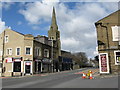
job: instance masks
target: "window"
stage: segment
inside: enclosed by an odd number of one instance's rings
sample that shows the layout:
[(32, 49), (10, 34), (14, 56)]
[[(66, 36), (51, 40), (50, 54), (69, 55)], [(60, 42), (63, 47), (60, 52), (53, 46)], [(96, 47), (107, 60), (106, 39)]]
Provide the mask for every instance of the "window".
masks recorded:
[(26, 47), (26, 55), (31, 55), (31, 48), (30, 47)]
[(44, 57), (49, 57), (49, 51), (50, 50), (46, 49), (44, 51)]
[(8, 41), (8, 36), (5, 36), (5, 43), (9, 42)]
[(113, 26), (111, 27), (112, 29), (112, 38), (113, 36), (112, 40), (115, 41), (119, 41), (120, 39), (120, 26)]
[(14, 62), (14, 66), (13, 71), (16, 72), (21, 72), (21, 62)]
[(20, 55), (20, 48), (16, 48), (16, 55)]
[(41, 49), (40, 48), (36, 48), (36, 54), (37, 56), (41, 56)]
[(115, 56), (114, 54), (115, 58), (115, 65), (120, 65), (120, 51), (116, 51), (114, 52)]
[(41, 48), (37, 47), (35, 47), (35, 55), (37, 56), (41, 56)]
[(7, 50), (7, 55), (12, 55), (12, 50), (13, 49), (9, 48)]

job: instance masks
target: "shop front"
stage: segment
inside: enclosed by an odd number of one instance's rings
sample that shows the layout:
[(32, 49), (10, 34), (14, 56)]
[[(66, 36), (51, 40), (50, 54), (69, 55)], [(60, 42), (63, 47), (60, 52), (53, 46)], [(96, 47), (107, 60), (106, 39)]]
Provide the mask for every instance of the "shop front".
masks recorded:
[(28, 60), (30, 61), (24, 61), (24, 75), (32, 75), (33, 74), (32, 71), (32, 60)]
[(46, 73), (47, 72), (51, 72), (52, 71), (51, 62), (49, 59), (45, 58), (42, 60), (42, 72)]
[(60, 71), (71, 70), (73, 69), (73, 62), (71, 58), (70, 58), (59, 56), (59, 67)]
[(11, 59), (13, 60), (12, 64), (13, 70), (12, 76), (22, 76), (22, 72), (23, 72), (22, 68), (23, 64), (22, 57), (18, 57), (20, 58), (15, 58)]
[(35, 59), (35, 65), (34, 63), (35, 67), (35, 73), (37, 74), (42, 72), (42, 60)]

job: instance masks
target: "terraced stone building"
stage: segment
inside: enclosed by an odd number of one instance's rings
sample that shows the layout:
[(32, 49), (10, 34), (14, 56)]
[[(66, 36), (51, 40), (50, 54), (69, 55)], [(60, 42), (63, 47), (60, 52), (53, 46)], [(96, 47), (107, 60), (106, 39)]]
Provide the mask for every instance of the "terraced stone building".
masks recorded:
[(120, 21), (119, 23), (120, 17), (120, 10), (117, 11), (100, 20), (95, 23), (97, 34), (98, 49), (99, 55), (99, 61), (100, 73), (103, 74), (116, 73), (120, 72)]

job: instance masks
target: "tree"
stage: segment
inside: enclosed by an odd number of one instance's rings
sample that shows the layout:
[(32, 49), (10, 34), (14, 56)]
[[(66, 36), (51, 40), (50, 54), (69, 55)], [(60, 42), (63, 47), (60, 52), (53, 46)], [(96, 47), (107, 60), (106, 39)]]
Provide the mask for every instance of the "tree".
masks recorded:
[(62, 52), (62, 56), (65, 57), (72, 58), (73, 61), (75, 61), (75, 63), (79, 64), (80, 67), (85, 67), (87, 62), (88, 62), (88, 59), (86, 53), (84, 52), (73, 53), (67, 52), (63, 51), (65, 52)]
[(85, 52), (77, 52), (79, 53), (74, 53), (75, 57), (76, 56), (78, 64), (79, 62), (80, 67), (82, 67), (86, 66), (86, 64), (88, 60), (87, 56)]

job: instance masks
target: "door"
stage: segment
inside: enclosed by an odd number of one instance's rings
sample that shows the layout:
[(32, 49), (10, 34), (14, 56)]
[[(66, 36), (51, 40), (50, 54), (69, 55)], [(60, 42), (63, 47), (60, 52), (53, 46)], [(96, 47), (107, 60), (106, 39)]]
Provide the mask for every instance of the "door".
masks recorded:
[(31, 74), (31, 68), (32, 70), (31, 66), (31, 62), (29, 61), (28, 61), (26, 62), (25, 63), (25, 74)]
[(28, 74), (32, 71), (29, 70), (31, 70), (31, 66), (30, 65), (26, 65), (25, 68), (25, 73), (29, 73)]

